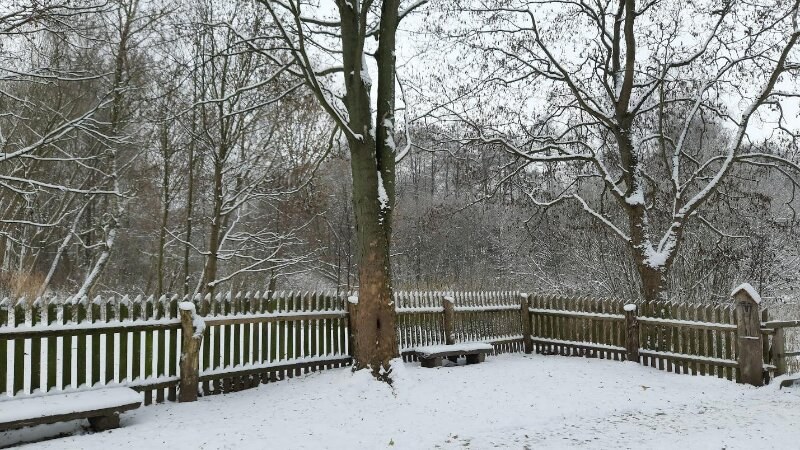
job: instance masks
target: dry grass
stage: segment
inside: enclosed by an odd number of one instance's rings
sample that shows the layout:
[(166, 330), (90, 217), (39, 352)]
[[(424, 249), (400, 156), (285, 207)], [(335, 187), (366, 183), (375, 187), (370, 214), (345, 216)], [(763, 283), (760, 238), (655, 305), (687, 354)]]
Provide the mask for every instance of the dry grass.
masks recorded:
[(18, 299), (23, 297), (30, 301), (34, 300), (41, 285), (44, 280), (44, 276), (38, 273), (14, 272), (3, 276), (0, 280), (0, 292), (12, 298)]

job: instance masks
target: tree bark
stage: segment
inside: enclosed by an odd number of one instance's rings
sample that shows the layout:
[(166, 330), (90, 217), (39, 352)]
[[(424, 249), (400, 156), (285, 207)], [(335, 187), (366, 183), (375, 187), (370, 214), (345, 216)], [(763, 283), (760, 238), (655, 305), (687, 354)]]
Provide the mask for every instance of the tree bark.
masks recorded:
[(354, 344), (353, 353), (355, 370), (369, 368), (377, 378), (386, 378), (390, 360), (398, 356), (398, 352), (395, 333), (395, 312), (392, 296), (390, 253), (391, 227), (389, 221), (385, 219), (377, 193), (379, 180), (374, 155), (374, 141), (365, 138), (365, 142), (351, 142), (351, 159), (353, 178), (353, 198), (357, 237), (357, 247), (359, 258), (359, 302), (354, 323)]

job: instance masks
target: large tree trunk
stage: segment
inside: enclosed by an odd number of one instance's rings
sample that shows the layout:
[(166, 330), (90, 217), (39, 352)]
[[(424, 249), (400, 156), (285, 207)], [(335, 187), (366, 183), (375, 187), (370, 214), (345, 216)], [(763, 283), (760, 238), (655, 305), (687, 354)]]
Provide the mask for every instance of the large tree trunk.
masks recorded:
[(376, 58), (378, 73), (377, 124), (373, 124), (370, 96), (372, 83), (365, 57), (365, 29), (358, 14), (359, 2), (338, 1), (341, 20), (342, 52), (346, 90), (345, 104), (349, 114), (349, 128), (355, 133), (348, 136), (352, 170), (354, 211), (356, 220), (359, 263), (359, 301), (355, 314), (353, 337), (354, 369), (369, 368), (378, 379), (389, 381), (390, 360), (398, 356), (395, 328), (396, 315), (392, 295), (390, 257), (391, 223), (395, 197), (395, 148), (393, 139), (395, 102), (394, 96), (395, 76), (395, 38), (398, 20), (399, 0), (383, 0), (379, 30), (379, 42)]
[(398, 356), (398, 351), (395, 333), (395, 312), (392, 296), (390, 255), (391, 224), (385, 217), (381, 199), (377, 194), (383, 183), (379, 178), (374, 153), (374, 141), (367, 137), (363, 142), (350, 142), (352, 171), (353, 175), (353, 199), (357, 233), (357, 244), (359, 259), (359, 302), (355, 310), (353, 338), (354, 347), (352, 351), (355, 369), (369, 368), (377, 378), (388, 379), (389, 361)]
[(644, 299), (649, 302), (652, 301), (663, 300), (662, 296), (665, 294), (666, 286), (666, 269), (662, 268), (656, 268), (650, 267), (645, 261), (637, 260), (637, 268), (641, 282), (641, 292)]

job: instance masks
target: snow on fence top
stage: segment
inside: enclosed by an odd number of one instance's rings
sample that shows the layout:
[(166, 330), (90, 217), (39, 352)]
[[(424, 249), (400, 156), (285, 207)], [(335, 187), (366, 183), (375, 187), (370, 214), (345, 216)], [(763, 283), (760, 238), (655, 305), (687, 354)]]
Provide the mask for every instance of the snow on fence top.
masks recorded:
[(753, 286), (748, 283), (743, 283), (734, 289), (731, 294), (731, 297), (735, 296), (738, 293), (742, 291), (746, 292), (757, 304), (761, 304), (761, 298), (760, 296)]
[(627, 312), (631, 312), (636, 311), (637, 307), (637, 305), (635, 304), (627, 304), (622, 308)]

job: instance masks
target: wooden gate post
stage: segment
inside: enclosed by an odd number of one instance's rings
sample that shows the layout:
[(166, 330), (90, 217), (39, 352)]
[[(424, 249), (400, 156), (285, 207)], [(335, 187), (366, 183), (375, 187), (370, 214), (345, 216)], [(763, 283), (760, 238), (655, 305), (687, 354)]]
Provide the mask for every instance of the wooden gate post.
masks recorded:
[(759, 311), (760, 297), (752, 286), (746, 283), (733, 290), (732, 294), (736, 307), (738, 355), (737, 361), (740, 375), (737, 382), (759, 386), (763, 386), (763, 353), (760, 315)]
[(195, 305), (191, 302), (181, 302), (179, 306), (182, 332), (182, 349), (180, 361), (180, 378), (178, 400), (180, 402), (192, 402), (197, 400), (198, 396), (199, 368), (199, 351), (202, 341), (205, 328), (205, 324), (201, 317), (196, 314)]
[(443, 313), (443, 332), (446, 344), (451, 345), (455, 344), (454, 325), (455, 316), (454, 303), (454, 298), (450, 296), (445, 296), (442, 301)]
[(785, 353), (785, 335), (783, 327), (775, 328), (775, 332), (772, 339), (772, 346), (770, 350), (771, 358), (771, 364), (775, 365), (775, 375), (776, 377), (787, 373), (787, 369)]
[(524, 350), (525, 354), (531, 354), (533, 350), (532, 335), (532, 325), (529, 307), (529, 297), (527, 293), (520, 293), (520, 309)]
[(639, 363), (639, 350), (640, 346), (639, 335), (639, 325), (637, 313), (637, 306), (634, 304), (626, 304), (624, 307), (626, 333), (625, 338), (626, 360)]

